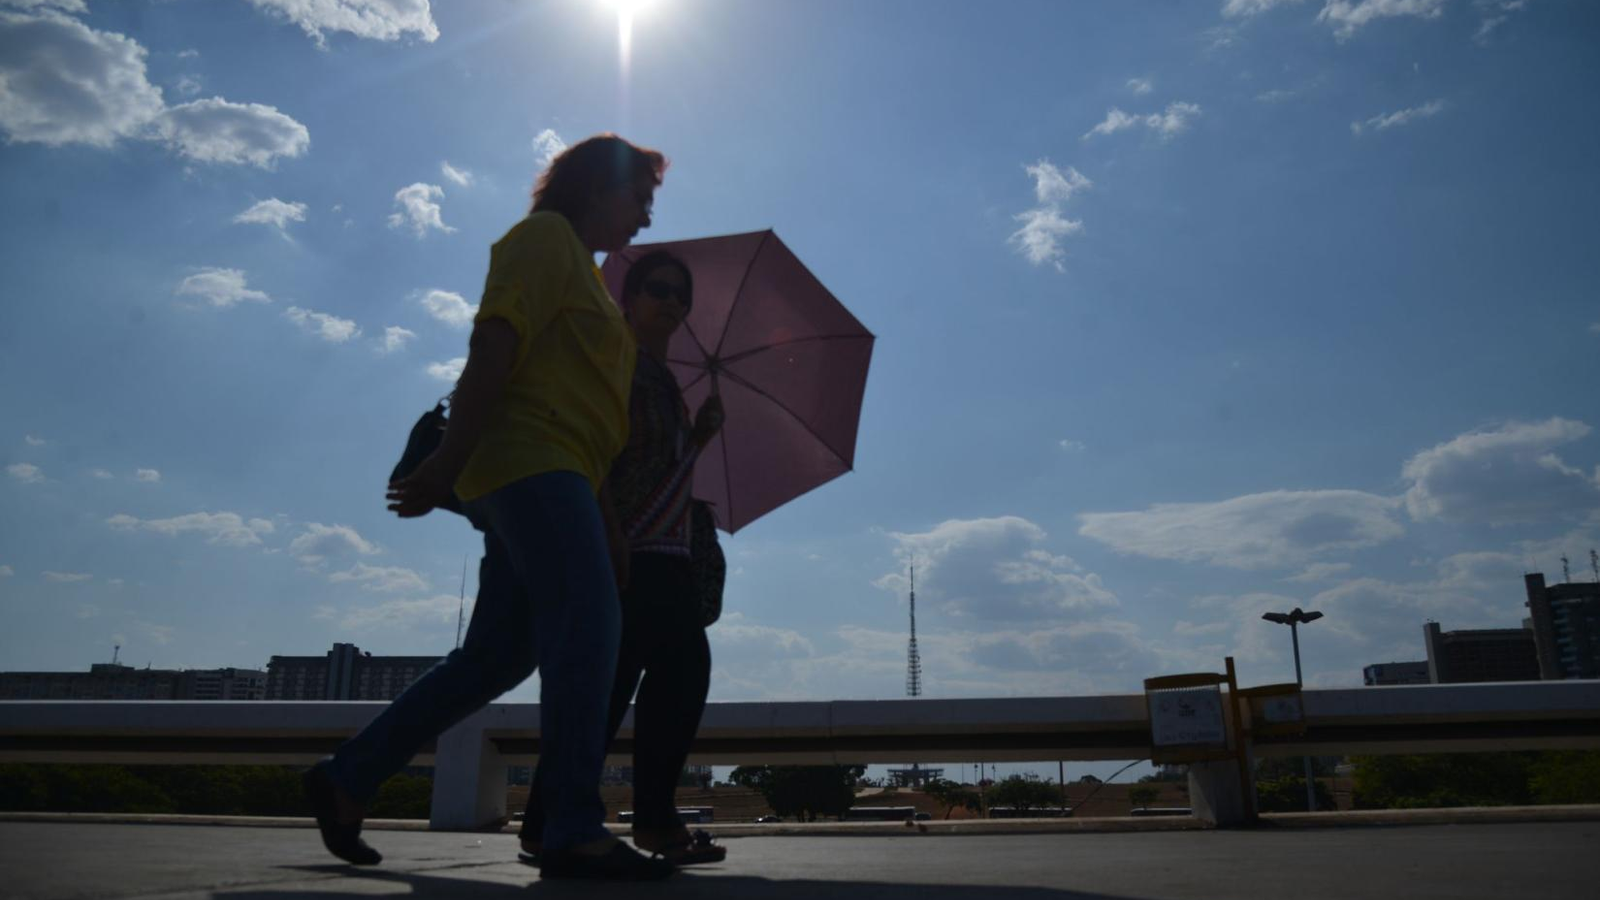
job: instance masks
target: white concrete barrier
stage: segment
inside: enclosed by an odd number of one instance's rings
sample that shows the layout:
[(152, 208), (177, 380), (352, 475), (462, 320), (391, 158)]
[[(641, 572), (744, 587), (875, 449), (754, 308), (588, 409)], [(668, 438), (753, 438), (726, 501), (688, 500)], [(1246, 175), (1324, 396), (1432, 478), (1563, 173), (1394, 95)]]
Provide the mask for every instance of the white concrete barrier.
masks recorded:
[[(1149, 726), (1143, 693), (1089, 697), (748, 703), (709, 704), (689, 761), (708, 764), (824, 764), (1139, 759), (1150, 755)], [(358, 702), (0, 701), (0, 761), (34, 762), (308, 764), (328, 753), (382, 710), (386, 704)], [(1261, 756), (1405, 753), (1600, 747), (1600, 680), (1459, 685), (1434, 685), (1305, 691), (1306, 734), (1252, 739), (1251, 753)], [(416, 757), (414, 764), (436, 764), (431, 825), (441, 829), (471, 829), (504, 817), (506, 766), (529, 762), (538, 752), (538, 705), (506, 703), (491, 705), (462, 721)], [(626, 763), (632, 742), (631, 716), (613, 749), (612, 761)], [(1225, 806), (1237, 798), (1217, 797), (1215, 803)]]

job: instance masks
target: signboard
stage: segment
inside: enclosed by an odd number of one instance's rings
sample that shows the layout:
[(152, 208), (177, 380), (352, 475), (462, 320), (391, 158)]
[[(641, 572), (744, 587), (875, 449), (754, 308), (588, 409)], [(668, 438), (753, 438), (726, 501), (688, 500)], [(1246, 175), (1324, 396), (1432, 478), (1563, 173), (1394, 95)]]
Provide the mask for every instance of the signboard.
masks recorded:
[(1169, 748), (1186, 746), (1226, 747), (1228, 740), (1220, 688), (1216, 686), (1148, 691), (1153, 746)]

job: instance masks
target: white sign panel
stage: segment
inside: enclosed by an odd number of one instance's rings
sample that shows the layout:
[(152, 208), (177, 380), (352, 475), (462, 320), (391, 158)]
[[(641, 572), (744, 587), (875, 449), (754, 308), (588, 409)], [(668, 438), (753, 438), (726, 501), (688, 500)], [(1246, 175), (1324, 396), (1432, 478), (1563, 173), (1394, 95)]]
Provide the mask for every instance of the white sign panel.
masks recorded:
[(1226, 746), (1227, 738), (1220, 690), (1215, 689), (1151, 691), (1150, 696), (1152, 739), (1156, 747), (1190, 745)]

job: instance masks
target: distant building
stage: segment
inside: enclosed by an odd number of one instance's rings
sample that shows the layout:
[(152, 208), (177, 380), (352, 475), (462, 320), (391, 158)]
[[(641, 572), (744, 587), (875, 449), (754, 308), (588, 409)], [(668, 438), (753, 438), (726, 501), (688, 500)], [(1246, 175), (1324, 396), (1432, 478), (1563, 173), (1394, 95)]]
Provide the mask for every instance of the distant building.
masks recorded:
[(353, 644), (338, 643), (324, 656), (272, 656), (268, 663), (265, 700), (393, 700), (427, 670), (441, 661), (441, 656), (376, 656), (361, 651)]
[(66, 700), (261, 700), (266, 679), (266, 672), (244, 669), (157, 670), (150, 668), (141, 669), (115, 663), (92, 664), (88, 672), (0, 672), (0, 699)]
[(1533, 632), (1527, 628), (1442, 631), (1438, 623), (1430, 622), (1423, 626), (1430, 683), (1452, 683), (1526, 681), (1540, 681), (1540, 667)]
[(1415, 684), (1430, 684), (1429, 663), (1424, 660), (1420, 661), (1394, 662), (1368, 665), (1363, 670), (1364, 684), (1369, 686)]
[(923, 767), (919, 764), (914, 764), (909, 768), (892, 768), (888, 770), (888, 781), (891, 786), (899, 787), (920, 788), (930, 781), (943, 780), (945, 769)]
[(1566, 583), (1546, 586), (1542, 572), (1525, 575), (1525, 582), (1532, 634), (1535, 638), (1539, 671), (1543, 679), (1600, 678), (1600, 583)]

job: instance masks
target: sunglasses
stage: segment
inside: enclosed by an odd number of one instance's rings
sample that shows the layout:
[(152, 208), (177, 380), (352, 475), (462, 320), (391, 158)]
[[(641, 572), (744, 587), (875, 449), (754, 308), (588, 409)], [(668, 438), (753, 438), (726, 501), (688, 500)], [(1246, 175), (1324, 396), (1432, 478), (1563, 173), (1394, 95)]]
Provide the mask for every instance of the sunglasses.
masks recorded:
[(676, 300), (680, 304), (687, 307), (690, 301), (685, 290), (678, 286), (665, 281), (657, 280), (647, 280), (641, 286), (641, 292), (655, 299), (664, 301), (670, 299)]

